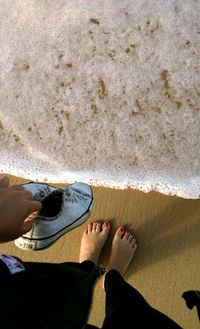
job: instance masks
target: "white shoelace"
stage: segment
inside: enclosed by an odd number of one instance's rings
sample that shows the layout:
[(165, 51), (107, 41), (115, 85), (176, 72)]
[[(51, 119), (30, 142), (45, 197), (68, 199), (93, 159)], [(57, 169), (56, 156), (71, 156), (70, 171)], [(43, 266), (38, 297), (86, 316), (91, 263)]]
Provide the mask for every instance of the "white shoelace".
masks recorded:
[(38, 192), (34, 195), (34, 199), (40, 201), (51, 192), (51, 191), (48, 185), (46, 186), (45, 186), (42, 188), (38, 188)]
[(89, 196), (89, 195), (85, 193), (80, 190), (76, 189), (74, 189), (74, 192), (71, 190), (67, 188), (68, 189), (64, 189), (62, 190), (64, 193), (64, 200), (67, 202), (77, 203), (81, 200), (82, 202), (82, 200), (86, 201), (88, 196)]

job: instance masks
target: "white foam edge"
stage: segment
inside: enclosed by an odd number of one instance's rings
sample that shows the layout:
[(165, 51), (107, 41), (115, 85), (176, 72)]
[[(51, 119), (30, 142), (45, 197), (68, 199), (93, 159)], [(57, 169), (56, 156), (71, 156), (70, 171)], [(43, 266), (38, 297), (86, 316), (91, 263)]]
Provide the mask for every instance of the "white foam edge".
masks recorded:
[(15, 167), (11, 165), (9, 168), (4, 166), (1, 169), (1, 173), (23, 178), (31, 181), (40, 182), (45, 182), (51, 184), (72, 184), (75, 182), (83, 182), (93, 186), (120, 189), (125, 189), (129, 188), (142, 191), (146, 193), (153, 192), (158, 192), (167, 195), (180, 197), (186, 199), (200, 199), (200, 178), (199, 176), (182, 179), (170, 177), (166, 175), (159, 176), (153, 175), (146, 175), (146, 178), (138, 177), (134, 173), (126, 172), (112, 172), (100, 170), (90, 171), (75, 170), (73, 171), (68, 170), (57, 172), (47, 169), (41, 169), (30, 172), (26, 172), (23, 168)]

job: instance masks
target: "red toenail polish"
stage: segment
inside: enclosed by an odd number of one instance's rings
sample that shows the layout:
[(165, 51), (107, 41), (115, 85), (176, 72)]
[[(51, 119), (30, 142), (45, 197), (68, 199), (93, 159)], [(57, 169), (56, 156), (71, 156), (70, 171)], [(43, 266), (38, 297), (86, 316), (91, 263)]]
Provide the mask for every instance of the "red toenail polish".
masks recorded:
[(125, 228), (124, 227), (120, 227), (120, 232), (124, 232), (125, 230)]
[(107, 221), (105, 221), (105, 226), (108, 227), (109, 226), (109, 222)]

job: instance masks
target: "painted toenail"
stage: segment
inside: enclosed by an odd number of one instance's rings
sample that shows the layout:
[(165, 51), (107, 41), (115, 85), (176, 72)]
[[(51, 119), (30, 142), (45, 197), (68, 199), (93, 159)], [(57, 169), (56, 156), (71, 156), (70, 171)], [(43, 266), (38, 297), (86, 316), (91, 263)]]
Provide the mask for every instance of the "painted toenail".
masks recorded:
[(109, 225), (109, 221), (105, 221), (105, 226), (108, 227)]
[(125, 230), (125, 228), (124, 227), (120, 227), (120, 232), (124, 232)]

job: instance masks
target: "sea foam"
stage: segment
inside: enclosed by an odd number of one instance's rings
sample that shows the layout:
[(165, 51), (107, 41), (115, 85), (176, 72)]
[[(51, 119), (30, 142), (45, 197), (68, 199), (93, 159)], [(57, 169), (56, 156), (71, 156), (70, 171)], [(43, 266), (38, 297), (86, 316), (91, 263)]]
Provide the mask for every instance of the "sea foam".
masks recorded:
[(199, 20), (200, 2), (193, 0), (174, 1), (140, 0), (132, 2), (127, 0), (83, 1), (22, 1), (0, 0), (0, 166), (2, 172), (33, 180), (60, 183), (80, 181), (95, 185), (119, 188), (135, 188), (146, 192), (157, 191), (166, 194), (195, 199), (200, 198), (200, 77), (200, 25)]

